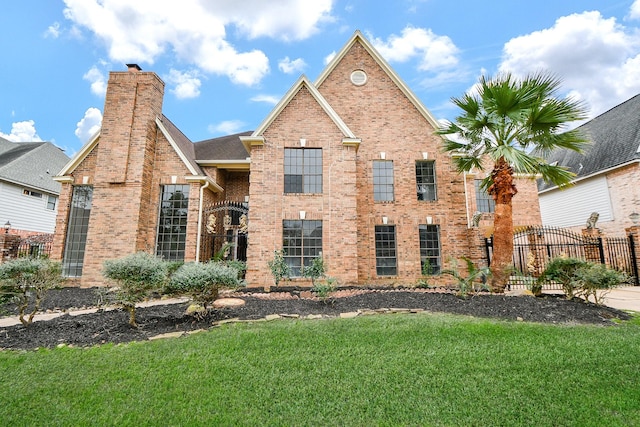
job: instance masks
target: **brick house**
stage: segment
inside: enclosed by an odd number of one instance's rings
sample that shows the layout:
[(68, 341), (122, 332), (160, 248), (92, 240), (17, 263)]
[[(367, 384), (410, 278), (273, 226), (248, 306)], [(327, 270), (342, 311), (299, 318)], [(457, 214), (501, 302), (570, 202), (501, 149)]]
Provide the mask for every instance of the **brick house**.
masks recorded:
[[(234, 243), (228, 256), (247, 260), (248, 286), (270, 286), (273, 282), (267, 265), (276, 250), (285, 249), (287, 262), (297, 275), (301, 265), (322, 254), (328, 271), (341, 284), (378, 284), (411, 283), (421, 277), (424, 264), (435, 274), (453, 258), (468, 256), (480, 261), (483, 257), (482, 231), (472, 224), (473, 215), (484, 202), (478, 203), (473, 176), (456, 173), (448, 154), (441, 152), (440, 138), (433, 133), (438, 124), (418, 99), (358, 30), (313, 83), (302, 75), (255, 131), (193, 143), (162, 114), (163, 83), (153, 72), (143, 72), (133, 64), (128, 71), (110, 73), (101, 132), (83, 147), (56, 179), (62, 184), (53, 258), (62, 259), (65, 275), (77, 278), (82, 286), (100, 285), (102, 261), (144, 249), (167, 258), (188, 261), (206, 261), (228, 241)], [(538, 206), (535, 182), (526, 180), (519, 183), (519, 193), (514, 200), (517, 224), (540, 223), (539, 211), (521, 207)]]

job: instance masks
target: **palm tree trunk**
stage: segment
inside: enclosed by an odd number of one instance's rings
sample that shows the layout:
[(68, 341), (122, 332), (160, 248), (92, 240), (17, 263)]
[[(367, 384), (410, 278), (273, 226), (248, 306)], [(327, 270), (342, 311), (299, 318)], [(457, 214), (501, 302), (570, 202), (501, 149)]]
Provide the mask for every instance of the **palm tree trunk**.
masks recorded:
[(493, 258), (491, 262), (491, 270), (492, 274), (491, 285), (492, 292), (503, 293), (511, 272), (513, 257), (513, 235), (512, 198), (518, 192), (513, 182), (513, 170), (504, 158), (500, 158), (496, 163), (492, 172), (493, 183), (488, 190), (495, 200), (494, 228), (493, 245)]

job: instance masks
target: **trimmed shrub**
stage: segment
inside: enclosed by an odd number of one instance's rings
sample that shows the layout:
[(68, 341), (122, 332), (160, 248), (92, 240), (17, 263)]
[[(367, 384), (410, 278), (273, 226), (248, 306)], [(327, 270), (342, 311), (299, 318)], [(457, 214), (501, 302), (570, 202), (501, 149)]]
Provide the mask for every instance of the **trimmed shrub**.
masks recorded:
[(314, 258), (309, 266), (302, 266), (301, 271), (302, 277), (310, 278), (312, 283), (312, 287), (315, 287), (317, 278), (318, 279), (325, 276), (325, 272), (326, 268), (322, 256)]
[[(20, 258), (0, 264), (0, 294), (3, 299), (15, 300), (18, 306), (19, 318), (22, 324), (26, 326), (32, 323), (34, 317), (45, 297), (47, 291), (63, 282), (60, 263), (49, 261), (48, 259)], [(27, 310), (31, 297), (35, 299), (32, 311), (27, 316)]]
[[(576, 293), (587, 301), (589, 301), (589, 297), (592, 296), (595, 304), (600, 305), (603, 297), (608, 291), (620, 285), (628, 280), (627, 274), (608, 268), (602, 264), (589, 263), (576, 271), (575, 276), (576, 281), (580, 284), (580, 288)], [(600, 290), (600, 296), (596, 291)]]
[(190, 296), (194, 303), (202, 305), (205, 310), (218, 297), (219, 289), (224, 288), (229, 288), (233, 289), (243, 285), (242, 281), (239, 277), (239, 270), (234, 266), (226, 265), (222, 262), (211, 262), (207, 263), (186, 263), (175, 272), (171, 277), (166, 286), (165, 291), (172, 294), (186, 294)]
[(152, 291), (160, 290), (166, 281), (167, 277), (168, 265), (159, 258), (144, 252), (138, 252), (119, 259), (111, 260), (106, 260), (103, 264), (103, 276), (115, 282), (118, 287), (115, 291), (115, 303), (121, 306), (129, 312), (129, 324), (132, 326), (137, 326), (135, 318), (135, 305), (147, 298)]
[(541, 281), (554, 281), (560, 283), (562, 287), (567, 299), (572, 299), (575, 295), (575, 291), (580, 285), (576, 279), (576, 272), (580, 269), (585, 267), (588, 263), (585, 261), (580, 259), (567, 257), (558, 257), (551, 260), (546, 267), (540, 278)]

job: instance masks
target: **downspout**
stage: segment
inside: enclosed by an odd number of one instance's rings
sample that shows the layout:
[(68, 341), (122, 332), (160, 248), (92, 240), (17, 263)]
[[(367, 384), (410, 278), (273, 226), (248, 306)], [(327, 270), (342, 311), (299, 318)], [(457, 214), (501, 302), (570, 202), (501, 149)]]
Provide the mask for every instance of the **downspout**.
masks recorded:
[(203, 211), (203, 207), (204, 203), (203, 202), (204, 190), (209, 187), (210, 183), (207, 179), (205, 185), (200, 188), (199, 210), (198, 217), (198, 230), (196, 246), (196, 256), (195, 261), (196, 263), (200, 262), (200, 253), (202, 222)]
[(469, 211), (469, 203), (467, 189), (467, 175), (466, 171), (464, 172), (463, 173), (463, 182), (465, 199), (465, 203), (467, 222), (467, 229), (471, 228), (470, 218)]

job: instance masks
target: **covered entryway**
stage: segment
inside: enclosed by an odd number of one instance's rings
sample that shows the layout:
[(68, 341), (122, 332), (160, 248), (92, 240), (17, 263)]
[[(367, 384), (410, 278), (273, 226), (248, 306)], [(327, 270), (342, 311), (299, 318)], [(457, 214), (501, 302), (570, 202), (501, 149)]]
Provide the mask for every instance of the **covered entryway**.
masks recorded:
[(206, 261), (217, 257), (228, 260), (246, 261), (247, 255), (248, 202), (236, 202), (224, 201), (208, 205), (203, 208), (200, 254), (200, 261)]

